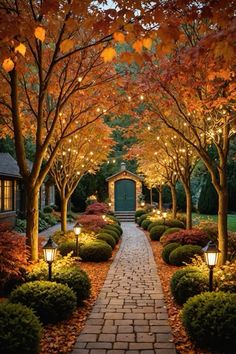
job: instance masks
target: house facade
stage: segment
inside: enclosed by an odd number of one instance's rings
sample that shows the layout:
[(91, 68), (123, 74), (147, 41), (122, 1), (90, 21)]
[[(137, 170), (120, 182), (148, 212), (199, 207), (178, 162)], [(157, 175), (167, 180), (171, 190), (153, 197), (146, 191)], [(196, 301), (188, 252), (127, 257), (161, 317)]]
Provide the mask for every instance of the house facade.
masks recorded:
[(126, 169), (126, 165), (123, 161), (121, 164), (121, 170), (117, 173), (107, 178), (108, 186), (109, 199), (111, 203), (111, 211), (134, 211), (138, 208), (139, 202), (138, 198), (142, 191), (142, 178), (139, 176), (131, 172)]
[[(25, 214), (26, 208), (26, 196), (27, 194), (20, 174), (19, 167), (16, 160), (8, 153), (0, 153), (0, 223), (5, 222), (10, 223), (11, 226), (14, 226), (16, 219), (18, 213)], [(55, 204), (55, 186), (52, 179), (49, 177), (47, 177), (40, 190), (39, 201), (39, 208), (43, 209), (45, 205)]]

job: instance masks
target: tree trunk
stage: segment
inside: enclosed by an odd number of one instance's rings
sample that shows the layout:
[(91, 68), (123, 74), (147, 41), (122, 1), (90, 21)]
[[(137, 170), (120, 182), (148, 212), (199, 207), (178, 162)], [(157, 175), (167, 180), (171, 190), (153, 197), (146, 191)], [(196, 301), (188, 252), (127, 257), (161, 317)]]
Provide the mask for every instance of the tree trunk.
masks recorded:
[(162, 187), (161, 186), (156, 190), (158, 190), (159, 198), (159, 210), (162, 210), (163, 206), (162, 199)]
[(150, 188), (150, 203), (152, 206), (153, 202), (153, 197), (152, 188)]
[(66, 232), (67, 230), (67, 217), (68, 201), (69, 199), (63, 196), (61, 196), (61, 230), (62, 232)]
[(170, 184), (171, 193), (172, 201), (172, 216), (175, 220), (177, 213), (177, 194), (176, 192), (175, 185)]
[(188, 185), (184, 184), (184, 188), (186, 197), (186, 227), (187, 229), (191, 229), (192, 227), (192, 207), (191, 192), (190, 187)]
[(26, 242), (30, 249), (30, 260), (33, 261), (37, 261), (38, 259), (38, 237), (39, 207), (39, 192), (40, 188), (31, 188), (26, 185), (27, 194), (26, 209), (27, 213)]

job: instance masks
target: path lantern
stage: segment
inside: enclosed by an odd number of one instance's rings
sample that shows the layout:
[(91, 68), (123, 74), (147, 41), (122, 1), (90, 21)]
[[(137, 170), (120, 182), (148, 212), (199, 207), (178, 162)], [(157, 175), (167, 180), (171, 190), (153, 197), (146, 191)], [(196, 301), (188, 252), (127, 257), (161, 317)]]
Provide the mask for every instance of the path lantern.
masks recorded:
[(157, 214), (160, 218), (161, 212), (158, 208), (157, 213)]
[(77, 223), (74, 227), (73, 229), (75, 234), (76, 240), (76, 257), (80, 256), (79, 255), (79, 236), (81, 232), (82, 226), (81, 224)]
[(51, 236), (50, 236), (47, 241), (43, 247), (44, 258), (45, 260), (48, 264), (48, 280), (51, 281), (52, 277), (52, 264), (56, 257), (57, 249), (58, 246), (57, 245), (52, 239)]
[(205, 261), (209, 268), (209, 291), (212, 291), (213, 289), (213, 270), (216, 265), (217, 265), (218, 257), (220, 252), (215, 244), (210, 241), (203, 249), (205, 258)]
[(167, 216), (167, 212), (163, 212), (162, 215), (164, 223), (165, 226), (165, 221)]
[(109, 208), (111, 208), (112, 204), (113, 203), (109, 202), (108, 203)]

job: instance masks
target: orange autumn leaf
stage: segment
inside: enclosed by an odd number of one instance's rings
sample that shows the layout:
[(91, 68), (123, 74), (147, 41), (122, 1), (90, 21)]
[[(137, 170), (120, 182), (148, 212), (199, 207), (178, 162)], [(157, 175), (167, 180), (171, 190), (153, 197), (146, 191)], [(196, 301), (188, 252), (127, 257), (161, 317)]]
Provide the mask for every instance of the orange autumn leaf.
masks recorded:
[(45, 38), (45, 30), (44, 28), (40, 26), (41, 27), (37, 27), (35, 30), (34, 34), (36, 38), (42, 42), (44, 42)]
[(142, 40), (138, 40), (134, 42), (132, 46), (135, 50), (137, 53), (141, 53), (143, 48), (143, 42)]
[(120, 43), (123, 43), (125, 41), (125, 37), (123, 33), (119, 32), (115, 32), (113, 36), (114, 40)]
[(152, 46), (152, 39), (150, 38), (144, 38), (143, 41), (143, 45), (145, 48), (150, 50)]
[(109, 48), (106, 48), (102, 51), (101, 56), (103, 58), (104, 62), (109, 62), (113, 60), (113, 58), (115, 58), (117, 54), (114, 48), (110, 47), (107, 47)]
[(16, 48), (15, 46), (15, 52), (18, 53), (19, 53), (23, 56), (25, 56), (26, 50), (26, 46), (24, 44), (20, 43)]
[(69, 52), (72, 48), (73, 50), (74, 45), (74, 41), (70, 39), (67, 39), (63, 41), (62, 42), (60, 45), (60, 51), (63, 53)]
[(14, 63), (11, 58), (8, 58), (4, 60), (2, 66), (5, 71), (8, 72), (12, 71), (14, 67)]

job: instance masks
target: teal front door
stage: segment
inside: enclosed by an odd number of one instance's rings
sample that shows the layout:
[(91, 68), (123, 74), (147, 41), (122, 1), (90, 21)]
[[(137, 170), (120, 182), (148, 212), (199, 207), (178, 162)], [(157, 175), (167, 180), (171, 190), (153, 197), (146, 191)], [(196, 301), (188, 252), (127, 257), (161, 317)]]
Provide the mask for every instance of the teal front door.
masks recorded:
[(136, 189), (135, 182), (129, 179), (123, 179), (115, 182), (115, 210), (118, 211), (134, 211), (136, 206), (135, 200), (136, 194)]

